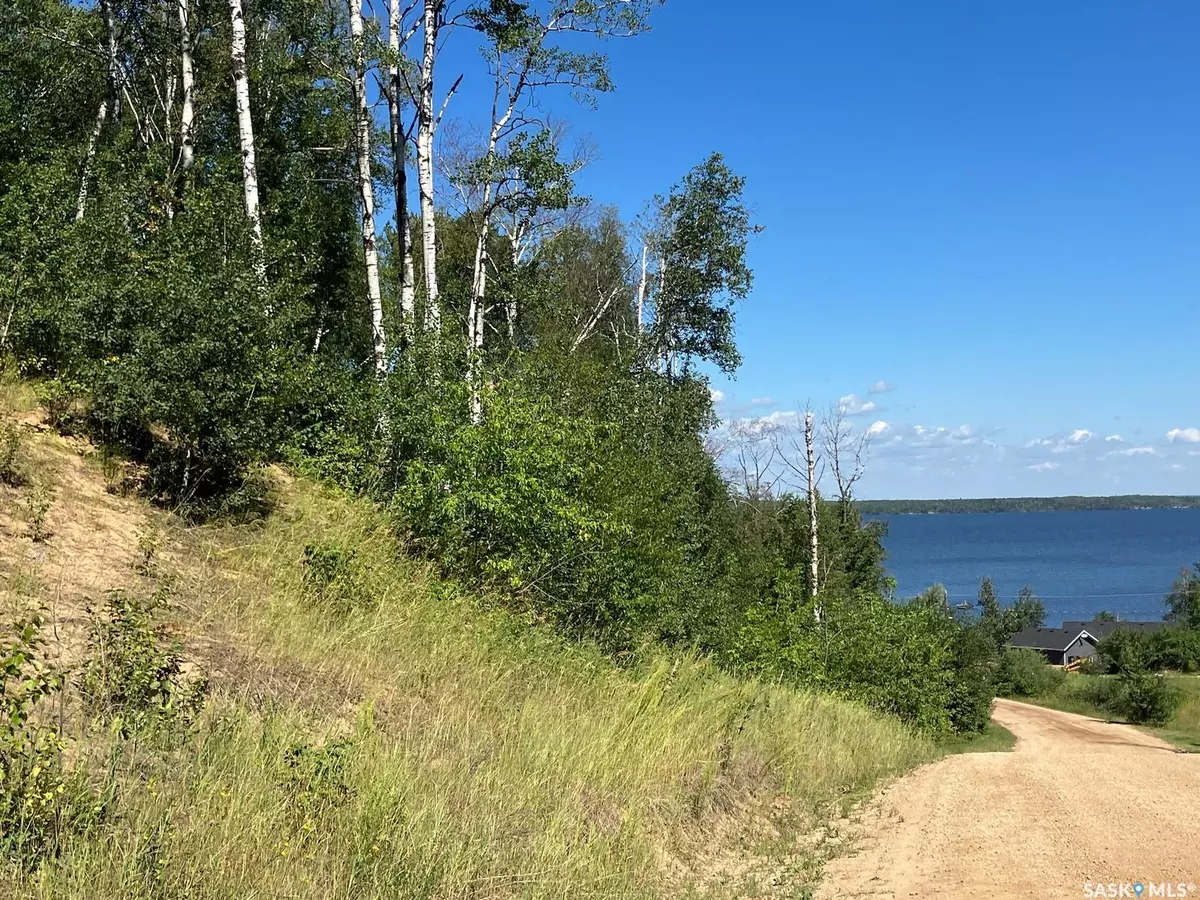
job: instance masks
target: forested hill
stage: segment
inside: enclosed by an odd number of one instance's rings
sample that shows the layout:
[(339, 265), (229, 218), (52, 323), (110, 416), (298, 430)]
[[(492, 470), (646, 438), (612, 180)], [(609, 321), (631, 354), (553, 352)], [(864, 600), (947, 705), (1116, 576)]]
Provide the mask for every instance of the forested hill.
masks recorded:
[(1127, 495), (1097, 497), (1084, 496), (907, 500), (866, 500), (859, 503), (860, 511), (866, 515), (948, 513), (1036, 512), (1051, 511), (1112, 510), (1162, 508), (1200, 508), (1200, 496)]

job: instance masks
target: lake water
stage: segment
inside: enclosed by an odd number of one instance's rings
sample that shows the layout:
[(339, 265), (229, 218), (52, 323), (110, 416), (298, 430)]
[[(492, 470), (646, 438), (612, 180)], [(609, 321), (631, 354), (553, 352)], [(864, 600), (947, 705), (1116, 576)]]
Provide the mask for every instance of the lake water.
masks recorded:
[(953, 603), (976, 598), (980, 578), (991, 576), (1002, 601), (1011, 601), (1023, 585), (1029, 585), (1047, 606), (1047, 625), (1058, 626), (1063, 619), (1088, 619), (1101, 608), (1130, 619), (1159, 619), (1164, 612), (1163, 597), (1180, 569), (1200, 560), (1200, 509), (1184, 509), (872, 516), (889, 523), (887, 571), (897, 580), (897, 597), (914, 596), (936, 582), (945, 586)]

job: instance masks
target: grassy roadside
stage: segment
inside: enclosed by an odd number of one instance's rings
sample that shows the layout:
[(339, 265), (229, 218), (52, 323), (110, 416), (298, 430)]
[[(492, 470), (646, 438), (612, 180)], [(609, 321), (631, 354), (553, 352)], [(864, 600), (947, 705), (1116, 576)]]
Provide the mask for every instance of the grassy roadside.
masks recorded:
[[(22, 452), (41, 480), (57, 485), (46, 540), (35, 544), (26, 529), (24, 488), (0, 486), (0, 523), (8, 550), (0, 554), (0, 609), (8, 620), (38, 606), (45, 611), (59, 662), (78, 673), (87, 611), (112, 586), (137, 594), (168, 592), (173, 633), (182, 640), (187, 667), (212, 679), (207, 704), (190, 730), (167, 744), (113, 730), (86, 714), (70, 688), (56, 709), (71, 770), (104, 799), (102, 816), (34, 870), (0, 869), (0, 894), (17, 897), (385, 897), (389, 898), (803, 896), (827, 851), (808, 836), (882, 779), (933, 757), (937, 749), (900, 723), (832, 697), (731, 678), (700, 659), (657, 652), (619, 666), (589, 648), (567, 644), (537, 622), (517, 617), (438, 579), (402, 554), (384, 517), (374, 509), (282, 472), (272, 473), (271, 514), (252, 525), (189, 527), (136, 501), (107, 493), (103, 461), (49, 433), (27, 433)], [(9, 392), (10, 408), (30, 402)]]
[(958, 735), (939, 742), (939, 748), (948, 755), (959, 753), (982, 752), (1011, 752), (1017, 740), (1011, 731), (995, 722), (990, 722), (982, 732), (972, 735)]
[[(1136, 726), (1186, 751), (1200, 752), (1200, 676), (1180, 675), (1166, 675), (1166, 679), (1183, 694), (1183, 703), (1171, 722), (1164, 727)], [(1103, 708), (1094, 701), (1100, 680), (1113, 677), (1071, 673), (1055, 691), (1038, 696), (1015, 698), (1022, 701), (1060, 710), (1089, 716), (1107, 721), (1126, 723), (1125, 719)]]

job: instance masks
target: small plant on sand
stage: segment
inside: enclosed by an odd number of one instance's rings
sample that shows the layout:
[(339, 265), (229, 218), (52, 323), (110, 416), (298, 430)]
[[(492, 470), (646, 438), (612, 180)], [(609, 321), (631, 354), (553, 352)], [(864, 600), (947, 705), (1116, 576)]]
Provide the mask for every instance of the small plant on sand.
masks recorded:
[(34, 542), (39, 543), (45, 542), (52, 534), (48, 527), (47, 518), (54, 501), (54, 494), (48, 485), (43, 483), (32, 486), (26, 493), (23, 502), (29, 528), (28, 535)]
[(159, 551), (162, 541), (161, 532), (155, 523), (151, 522), (138, 531), (137, 540), (138, 556), (134, 563), (134, 568), (137, 573), (148, 578), (155, 578), (159, 573)]
[(0, 482), (15, 487), (21, 486), (22, 478), (18, 465), (22, 441), (22, 434), (17, 424), (7, 421), (0, 422)]

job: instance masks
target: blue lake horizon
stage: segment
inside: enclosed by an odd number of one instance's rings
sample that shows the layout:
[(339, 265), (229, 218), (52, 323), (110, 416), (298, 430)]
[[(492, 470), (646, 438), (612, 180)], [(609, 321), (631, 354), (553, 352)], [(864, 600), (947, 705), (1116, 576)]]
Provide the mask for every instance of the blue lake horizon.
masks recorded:
[(866, 517), (888, 523), (886, 569), (897, 582), (897, 598), (916, 596), (936, 582), (945, 587), (953, 604), (975, 600), (981, 578), (991, 576), (1001, 600), (1010, 603), (1027, 584), (1047, 607), (1047, 625), (1057, 626), (1065, 619), (1089, 619), (1102, 609), (1131, 620), (1158, 620), (1165, 612), (1163, 599), (1181, 569), (1200, 561), (1200, 508), (876, 515)]

